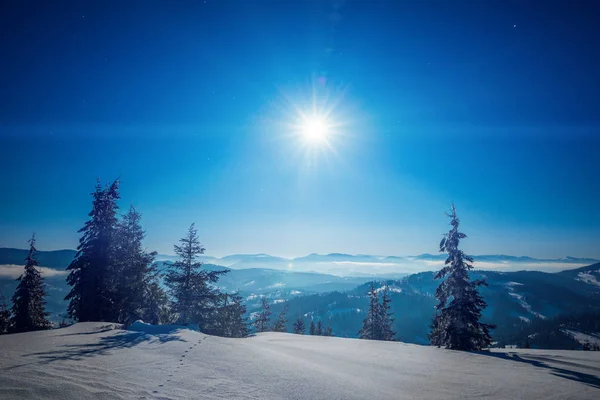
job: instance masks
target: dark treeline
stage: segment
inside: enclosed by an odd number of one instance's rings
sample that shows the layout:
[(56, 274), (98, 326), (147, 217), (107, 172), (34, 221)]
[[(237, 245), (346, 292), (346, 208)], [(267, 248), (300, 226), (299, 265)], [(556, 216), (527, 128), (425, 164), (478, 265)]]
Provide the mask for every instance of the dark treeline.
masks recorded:
[(362, 328), (358, 333), (360, 339), (376, 340), (391, 341), (395, 341), (395, 333), (392, 328), (394, 320), (390, 311), (391, 305), (391, 301), (388, 295), (387, 285), (383, 287), (381, 301), (375, 286), (372, 282), (368, 294), (370, 300), (366, 318), (364, 319)]
[[(194, 223), (174, 247), (178, 260), (167, 264), (167, 273), (159, 274), (155, 266), (156, 252), (147, 251), (142, 244), (146, 234), (141, 225), (142, 216), (133, 206), (123, 215), (119, 216), (119, 180), (103, 187), (98, 180), (93, 196), (89, 219), (79, 231), (81, 235), (76, 256), (66, 269), (70, 272), (66, 281), (72, 288), (65, 298), (68, 302), (68, 316), (74, 321), (110, 321), (128, 325), (138, 320), (153, 324), (171, 324), (196, 325), (205, 333), (229, 337), (245, 337), (249, 335), (249, 324), (243, 299), (238, 293), (222, 293), (217, 286), (220, 277), (229, 271), (204, 269), (199, 257), (205, 250), (200, 242)], [(491, 346), (490, 330), (494, 327), (480, 322), (482, 312), (486, 305), (477, 288), (486, 285), (485, 280), (471, 280), (469, 275), (473, 260), (459, 249), (459, 242), (467, 236), (458, 231), (459, 220), (452, 204), (450, 230), (440, 242), (440, 251), (448, 254), (445, 265), (434, 277), (442, 280), (435, 294), (438, 302), (430, 333), (431, 344), (457, 350), (480, 350)], [(12, 309), (8, 309), (5, 298), (0, 295), (0, 333), (47, 329), (51, 327), (45, 308), (46, 290), (36, 257), (35, 237), (31, 237), (24, 273), (18, 278), (19, 284), (12, 298)], [(394, 320), (387, 285), (377, 290), (372, 283), (369, 292), (369, 307), (358, 337), (362, 339), (390, 341), (398, 340), (392, 327)], [(257, 333), (269, 331), (287, 332), (288, 316), (287, 303), (271, 323), (272, 314), (268, 300), (263, 296), (260, 311), (256, 312), (252, 325)], [(308, 333), (312, 335), (333, 336), (331, 324), (326, 327), (320, 319), (316, 321), (311, 317)], [(299, 314), (291, 327), (294, 334), (306, 334), (307, 326)]]
[[(68, 314), (74, 321), (112, 321), (128, 325), (137, 320), (141, 320), (154, 324), (167, 324), (198, 325), (204, 332), (220, 336), (243, 337), (248, 335), (245, 307), (240, 296), (222, 293), (215, 287), (219, 277), (228, 271), (210, 271), (203, 269), (198, 257), (205, 252), (193, 223), (174, 250), (179, 259), (168, 266), (165, 276), (159, 276), (154, 265), (156, 252), (149, 252), (143, 247), (144, 231), (141, 226), (141, 214), (132, 207), (123, 217), (118, 218), (119, 181), (103, 186), (98, 182), (93, 197), (92, 209), (89, 214), (90, 218), (80, 230), (81, 236), (76, 257), (67, 268), (70, 272), (67, 281), (72, 288), (65, 299), (69, 301)], [(159, 282), (162, 277), (166, 286), (167, 292)]]
[(578, 350), (591, 350), (600, 351), (600, 347), (598, 344), (598, 337), (592, 334), (588, 336), (594, 340), (581, 340), (582, 344), (572, 336), (569, 331), (586, 332), (600, 332), (600, 314), (597, 312), (584, 312), (570, 315), (561, 315), (551, 318), (546, 319), (540, 318), (535, 318), (530, 321), (522, 321), (514, 328), (514, 333), (507, 337), (501, 345), (515, 345), (522, 348), (565, 349)]
[[(261, 300), (261, 310), (258, 312), (254, 322), (254, 328), (257, 333), (270, 331), (275, 332), (288, 332), (286, 325), (288, 321), (287, 314), (289, 310), (288, 303), (285, 304), (272, 325), (270, 321), (272, 313), (267, 299), (263, 297)], [(309, 331), (309, 335), (328, 336), (333, 336), (333, 331), (330, 323), (327, 328), (323, 328), (323, 323), (319, 320), (316, 325), (314, 320), (311, 320)], [(303, 335), (306, 333), (306, 325), (303, 319), (299, 314), (292, 326), (292, 331), (291, 333)]]
[[(72, 288), (65, 298), (68, 302), (68, 317), (74, 322), (99, 321), (119, 322), (127, 326), (137, 320), (156, 325), (161, 324), (196, 325), (206, 333), (230, 337), (246, 337), (249, 333), (245, 304), (238, 293), (222, 293), (216, 287), (217, 280), (228, 271), (206, 271), (197, 259), (205, 250), (200, 243), (193, 223), (186, 234), (174, 248), (179, 260), (169, 265), (166, 274), (160, 275), (155, 266), (156, 252), (148, 252), (143, 245), (145, 233), (141, 225), (141, 215), (133, 206), (122, 216), (118, 216), (119, 181), (115, 180), (112, 184), (103, 186), (98, 182), (92, 195), (93, 199), (89, 219), (79, 231), (81, 235), (76, 256), (67, 268), (70, 272), (66, 281)], [(45, 307), (46, 290), (36, 256), (35, 237), (31, 237), (29, 255), (25, 261), (24, 273), (18, 278), (19, 284), (12, 298), (12, 309), (8, 309), (4, 296), (0, 296), (0, 333), (21, 332), (52, 328)], [(66, 325), (64, 320), (59, 326)]]

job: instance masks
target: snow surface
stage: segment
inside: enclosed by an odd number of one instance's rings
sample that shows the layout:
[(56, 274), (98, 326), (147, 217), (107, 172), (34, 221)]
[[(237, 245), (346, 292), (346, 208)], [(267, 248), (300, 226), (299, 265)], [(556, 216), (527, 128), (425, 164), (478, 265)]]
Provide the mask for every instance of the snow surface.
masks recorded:
[[(523, 285), (517, 282), (509, 282), (505, 284), (509, 292), (509, 295), (517, 300), (524, 309), (531, 314), (541, 319), (547, 319), (544, 315), (534, 311), (529, 303), (525, 300), (524, 296), (520, 294), (515, 292), (515, 286)], [(519, 317), (523, 320), (524, 317)]]
[(210, 336), (195, 331), (176, 329), (168, 333), (153, 334), (121, 330), (105, 323), (81, 323), (64, 329), (0, 336), (0, 399), (104, 399), (428, 399), (568, 399), (597, 399), (600, 394), (600, 352), (532, 350), (497, 350), (490, 353), (466, 353), (410, 344), (275, 333), (267, 333), (245, 339), (229, 339)]
[(578, 331), (566, 329), (563, 329), (563, 332), (571, 336), (572, 337), (581, 344), (583, 344), (587, 343), (600, 345), (600, 335), (598, 334), (594, 334), (592, 335), (583, 333)]
[(129, 331), (140, 332), (152, 335), (168, 334), (180, 331), (186, 329), (190, 330), (199, 331), (199, 326), (196, 324), (188, 325), (184, 326), (180, 325), (153, 325), (145, 323), (140, 320), (134, 322), (131, 326), (126, 329)]
[(510, 281), (512, 282), (508, 282), (504, 285), (509, 286), (522, 286), (523, 284), (518, 282)]
[(380, 293), (381, 292), (387, 288), (388, 292), (402, 293), (402, 289), (394, 286), (385, 285), (381, 287), (376, 289), (375, 290), (376, 293)]
[(596, 277), (589, 272), (580, 272), (578, 275), (578, 279), (576, 279), (586, 283), (600, 287), (600, 281), (597, 280)]

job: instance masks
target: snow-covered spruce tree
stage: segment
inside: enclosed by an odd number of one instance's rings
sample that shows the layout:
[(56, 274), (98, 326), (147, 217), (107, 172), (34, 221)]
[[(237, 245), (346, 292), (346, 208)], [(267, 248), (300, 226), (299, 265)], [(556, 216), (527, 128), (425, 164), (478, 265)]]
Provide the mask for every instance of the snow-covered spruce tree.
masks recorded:
[(330, 323), (325, 330), (323, 334), (323, 336), (327, 336), (329, 337), (333, 336), (332, 327)]
[(246, 307), (243, 302), (243, 299), (238, 292), (230, 295), (228, 294), (223, 294), (223, 303), (218, 312), (218, 323), (213, 325), (213, 330), (205, 333), (208, 333), (218, 336), (240, 338), (247, 337), (249, 334), (247, 318), (245, 317)]
[(472, 268), (473, 259), (465, 254), (458, 248), (460, 240), (468, 236), (458, 231), (459, 223), (454, 204), (452, 204), (451, 213), (446, 215), (451, 219), (450, 225), (453, 226), (440, 242), (440, 252), (448, 252), (448, 257), (445, 262), (445, 266), (435, 275), (435, 279), (443, 279), (436, 291), (435, 295), (439, 302), (436, 307), (437, 311), (431, 326), (430, 340), (431, 344), (457, 350), (479, 350), (489, 347), (491, 343), (491, 337), (489, 331), (495, 326), (479, 322), (482, 311), (487, 306), (478, 291), (478, 287), (487, 285), (485, 280), (470, 280), (469, 272)]
[(142, 241), (146, 235), (140, 224), (141, 215), (132, 205), (129, 210), (118, 223), (117, 228), (115, 246), (116, 255), (113, 287), (115, 292), (114, 299), (118, 322), (128, 324), (142, 318), (149, 286), (156, 276), (156, 269), (153, 264), (157, 252), (147, 252), (143, 247)]
[(167, 294), (160, 285), (156, 279), (152, 279), (145, 289), (144, 301), (142, 311), (141, 319), (146, 322), (154, 325), (174, 323), (176, 318), (171, 311), (169, 300)]
[(323, 325), (321, 320), (319, 320), (316, 326), (315, 332), (314, 334), (319, 336), (323, 335)]
[(47, 317), (50, 314), (45, 311), (46, 300), (45, 302), (46, 291), (43, 277), (38, 269), (39, 264), (36, 258), (35, 235), (33, 235), (29, 241), (30, 246), (29, 253), (27, 257), (24, 272), (18, 279), (19, 283), (12, 298), (13, 305), (12, 310), (12, 316), (10, 322), (10, 330), (14, 332), (22, 332), (49, 329), (51, 324)]
[(229, 337), (238, 338), (243, 338), (249, 336), (248, 318), (245, 316), (246, 312), (246, 305), (244, 304), (243, 297), (237, 292), (228, 297), (232, 300), (228, 305), (228, 311), (227, 313), (229, 325)]
[(178, 316), (178, 323), (183, 324), (197, 323), (204, 330), (212, 330), (211, 325), (217, 323), (217, 311), (223, 295), (213, 286), (222, 275), (226, 274), (228, 270), (218, 271), (210, 271), (202, 269), (202, 262), (197, 260), (199, 255), (204, 254), (205, 250), (199, 241), (195, 225), (191, 224), (186, 235), (180, 241), (181, 245), (174, 245), (174, 251), (180, 257), (177, 261), (169, 266), (165, 279), (165, 283), (169, 289), (173, 300), (173, 308)]
[(116, 315), (114, 296), (115, 290), (113, 286), (115, 266), (114, 242), (117, 225), (117, 201), (119, 197), (119, 181), (117, 180), (103, 188), (98, 180), (93, 197), (93, 203), (92, 210), (89, 214), (90, 218), (79, 231), (82, 235), (75, 258), (67, 268), (70, 272), (66, 282), (73, 287), (65, 299), (69, 301), (68, 313), (71, 318), (80, 321), (115, 321)]
[(0, 289), (0, 335), (7, 333), (10, 325), (10, 321), (11, 313), (7, 305), (5, 296)]
[(309, 335), (315, 335), (316, 333), (316, 327), (314, 321), (315, 320), (312, 320), (309, 329)]
[(369, 308), (367, 312), (367, 315), (363, 321), (362, 329), (358, 333), (360, 339), (377, 340), (381, 337), (380, 322), (381, 311), (380, 310), (380, 304), (374, 282), (371, 282), (368, 294), (370, 301)]
[(301, 315), (298, 315), (297, 320), (294, 322), (293, 327), (293, 333), (296, 334), (305, 334), (306, 328), (305, 324)]
[(254, 322), (254, 328), (257, 333), (264, 332), (268, 331), (269, 327), (271, 313), (269, 305), (267, 299), (263, 296), (261, 304), (261, 310), (258, 314)]
[(278, 316), (273, 326), (272, 331), (275, 332), (287, 332), (286, 324), (287, 322), (287, 314), (289, 306), (290, 305), (286, 303), (281, 311)]
[(379, 314), (378, 318), (379, 328), (379, 336), (377, 340), (391, 341), (395, 341), (395, 333), (393, 330), (393, 324), (394, 320), (392, 311), (390, 313), (391, 305), (391, 299), (389, 295), (387, 284), (382, 291), (381, 302), (379, 308)]

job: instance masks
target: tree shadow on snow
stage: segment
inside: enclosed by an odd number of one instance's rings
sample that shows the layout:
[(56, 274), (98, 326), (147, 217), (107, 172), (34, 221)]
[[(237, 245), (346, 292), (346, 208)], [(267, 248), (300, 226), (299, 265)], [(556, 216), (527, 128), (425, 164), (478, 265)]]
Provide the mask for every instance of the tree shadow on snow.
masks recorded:
[[(586, 384), (592, 387), (600, 389), (600, 368), (593, 367), (561, 360), (550, 357), (539, 356), (530, 354), (525, 355), (526, 358), (521, 357), (518, 353), (507, 353), (477, 352), (476, 354), (488, 356), (528, 364), (539, 368), (548, 369), (552, 375), (562, 378)], [(550, 365), (544, 362), (544, 361), (567, 366), (573, 366), (599, 372), (598, 375), (594, 375), (581, 372), (570, 369)]]
[[(22, 357), (37, 357), (36, 364), (48, 364), (56, 361), (71, 360), (80, 360), (91, 357), (106, 355), (118, 350), (132, 348), (140, 344), (145, 343), (151, 344), (156, 343), (165, 343), (175, 341), (186, 342), (179, 335), (170, 333), (160, 334), (149, 334), (141, 332), (126, 332), (100, 338), (98, 342), (83, 344), (68, 344), (52, 351), (26, 354)], [(28, 364), (21, 364), (7, 369), (17, 368)], [(99, 333), (98, 331), (93, 333)]]
[(111, 326), (105, 326), (103, 327), (99, 327), (99, 328), (95, 330), (82, 332), (70, 333), (63, 334), (57, 336), (74, 336), (87, 335), (91, 335), (108, 332), (118, 328)]

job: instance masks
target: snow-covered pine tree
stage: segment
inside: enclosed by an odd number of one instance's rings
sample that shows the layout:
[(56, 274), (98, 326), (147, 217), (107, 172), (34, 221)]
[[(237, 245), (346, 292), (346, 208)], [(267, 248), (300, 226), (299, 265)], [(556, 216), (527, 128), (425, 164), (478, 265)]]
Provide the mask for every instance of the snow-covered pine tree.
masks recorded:
[(167, 294), (160, 285), (156, 279), (154, 279), (146, 286), (142, 311), (141, 319), (146, 322), (154, 325), (174, 323), (175, 319), (171, 311), (169, 301)]
[(380, 332), (380, 322), (379, 318), (381, 314), (380, 309), (380, 304), (374, 282), (371, 282), (368, 294), (370, 301), (369, 308), (367, 312), (367, 315), (363, 321), (362, 329), (358, 333), (360, 339), (377, 340), (381, 337)]
[(297, 320), (294, 322), (293, 327), (293, 333), (296, 334), (305, 334), (306, 328), (305, 324), (301, 315), (298, 315)]
[(323, 336), (329, 336), (329, 337), (333, 336), (332, 327), (332, 326), (330, 323), (325, 330), (323, 334)]
[(323, 335), (323, 325), (321, 320), (319, 320), (316, 326), (315, 333), (313, 334), (318, 335)]
[(0, 288), (0, 335), (7, 333), (10, 325), (10, 321), (11, 313), (7, 305), (5, 297), (3, 293)]
[(289, 306), (289, 305), (290, 304), (286, 303), (281, 311), (278, 316), (273, 326), (272, 331), (275, 332), (287, 332), (286, 324), (287, 322), (287, 314)]
[(92, 210), (89, 214), (90, 218), (79, 231), (82, 235), (75, 258), (67, 268), (70, 272), (66, 282), (73, 288), (64, 299), (69, 301), (68, 310), (69, 316), (78, 321), (110, 321), (115, 319), (114, 287), (111, 287), (115, 269), (114, 246), (115, 233), (117, 225), (117, 201), (119, 197), (119, 181), (117, 180), (103, 188), (98, 179), (93, 198)]
[(115, 300), (117, 312), (117, 321), (125, 324), (129, 324), (141, 318), (146, 304), (146, 295), (148, 291), (148, 287), (155, 279), (157, 274), (156, 268), (153, 264), (157, 252), (149, 252), (144, 249), (142, 242), (146, 235), (140, 223), (142, 216), (132, 205), (128, 211), (118, 223), (116, 235), (116, 265), (114, 286), (115, 290)]
[(45, 311), (46, 300), (45, 302), (46, 290), (43, 277), (38, 269), (39, 264), (36, 258), (35, 235), (33, 235), (29, 241), (30, 246), (29, 253), (27, 257), (24, 272), (18, 279), (19, 283), (12, 298), (13, 305), (12, 310), (12, 316), (10, 322), (10, 329), (14, 332), (22, 332), (46, 329), (50, 328), (51, 324), (47, 317), (50, 314)]
[(261, 303), (261, 310), (258, 314), (254, 322), (254, 328), (257, 333), (264, 332), (268, 331), (269, 327), (271, 313), (269, 305), (267, 299), (263, 296)]
[(316, 324), (315, 326), (314, 320), (312, 320), (309, 329), (309, 335), (315, 335), (316, 333)]
[(391, 341), (395, 341), (395, 333), (393, 330), (393, 324), (394, 320), (392, 311), (390, 313), (391, 305), (391, 299), (389, 293), (387, 285), (383, 287), (380, 306), (379, 307), (379, 314), (378, 318), (379, 326), (379, 337), (377, 340)]
[(229, 305), (229, 311), (228, 313), (230, 325), (230, 337), (239, 338), (243, 338), (249, 336), (248, 319), (245, 315), (246, 313), (246, 305), (244, 304), (243, 297), (237, 292), (229, 296), (232, 302)]
[(194, 224), (192, 223), (187, 233), (180, 241), (181, 245), (174, 245), (174, 251), (180, 258), (174, 263), (169, 265), (168, 271), (165, 277), (165, 282), (174, 300), (173, 309), (178, 315), (178, 323), (183, 324), (198, 323), (201, 329), (211, 330), (210, 325), (218, 322), (216, 313), (222, 298), (222, 294), (212, 286), (220, 277), (228, 272), (227, 270), (219, 271), (210, 271), (202, 269), (202, 262), (197, 260), (198, 256), (204, 254), (205, 248), (200, 244)]
[(227, 294), (223, 295), (223, 306), (219, 308), (218, 315), (218, 324), (214, 324), (214, 330), (206, 333), (208, 333), (219, 336), (239, 338), (247, 337), (249, 333), (247, 318), (245, 317), (246, 307), (243, 302), (243, 298), (237, 292), (231, 295)]
[(435, 309), (437, 310), (430, 335), (431, 344), (457, 350), (479, 350), (489, 347), (491, 343), (491, 337), (489, 331), (495, 326), (479, 322), (482, 311), (487, 305), (478, 291), (478, 286), (487, 286), (485, 280), (470, 280), (469, 272), (472, 268), (473, 259), (458, 248), (460, 240), (468, 237), (463, 233), (458, 231), (459, 222), (454, 204), (452, 204), (451, 213), (446, 215), (451, 219), (451, 229), (443, 238), (440, 243), (440, 252), (448, 252), (448, 257), (445, 262), (445, 266), (435, 275), (435, 279), (443, 279), (436, 291), (435, 295), (439, 302)]
[(153, 264), (157, 252), (147, 252), (143, 247), (142, 241), (146, 235), (140, 224), (141, 215), (132, 205), (129, 210), (118, 223), (117, 227), (115, 248), (116, 254), (116, 264), (113, 287), (115, 292), (114, 298), (117, 315), (117, 322), (128, 324), (142, 318), (149, 286), (156, 276), (156, 269)]

